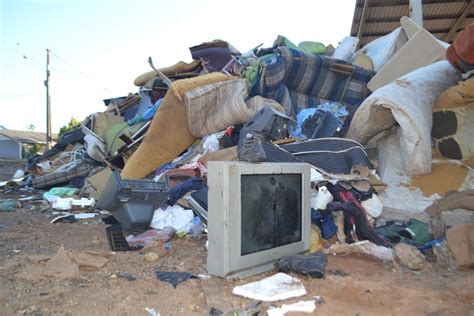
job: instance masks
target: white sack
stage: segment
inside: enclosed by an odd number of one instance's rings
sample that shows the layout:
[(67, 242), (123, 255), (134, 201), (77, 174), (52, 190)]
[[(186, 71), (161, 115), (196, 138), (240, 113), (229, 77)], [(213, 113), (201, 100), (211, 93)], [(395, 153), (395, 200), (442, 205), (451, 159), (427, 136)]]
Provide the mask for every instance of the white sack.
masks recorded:
[(372, 60), (374, 65), (374, 71), (377, 72), (383, 67), (408, 40), (408, 38), (404, 30), (400, 27), (392, 32), (384, 36), (378, 38), (372, 41), (359, 50), (357, 53), (364, 53), (368, 55)]
[(364, 145), (374, 136), (381, 132), (389, 129), (398, 123), (400, 127), (398, 131), (403, 168), (408, 175), (424, 174), (431, 172), (431, 135), (433, 106), (436, 98), (447, 88), (456, 84), (461, 78), (460, 73), (446, 61), (441, 61), (418, 69), (377, 90), (363, 102), (353, 117), (347, 136), (349, 138), (359, 142)]
[(347, 62), (351, 59), (357, 47), (359, 40), (357, 37), (345, 37), (339, 44), (335, 50), (334, 54), (331, 57), (336, 59), (343, 60)]

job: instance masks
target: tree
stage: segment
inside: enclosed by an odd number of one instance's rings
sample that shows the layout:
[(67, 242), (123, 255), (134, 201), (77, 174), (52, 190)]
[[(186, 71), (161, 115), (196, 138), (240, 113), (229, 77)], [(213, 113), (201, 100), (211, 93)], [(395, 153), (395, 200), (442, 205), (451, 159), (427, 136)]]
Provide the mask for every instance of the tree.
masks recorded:
[(69, 123), (60, 128), (58, 136), (58, 138), (62, 136), (65, 133), (71, 130), (80, 123), (79, 122), (79, 121), (73, 117), (71, 117), (71, 119)]
[[(22, 146), (22, 156), (24, 159), (28, 159), (33, 156), (37, 154), (41, 151), (43, 146), (39, 144), (35, 143), (23, 143)], [(26, 126), (26, 130), (31, 131), (35, 131), (36, 127), (32, 124), (29, 124)]]

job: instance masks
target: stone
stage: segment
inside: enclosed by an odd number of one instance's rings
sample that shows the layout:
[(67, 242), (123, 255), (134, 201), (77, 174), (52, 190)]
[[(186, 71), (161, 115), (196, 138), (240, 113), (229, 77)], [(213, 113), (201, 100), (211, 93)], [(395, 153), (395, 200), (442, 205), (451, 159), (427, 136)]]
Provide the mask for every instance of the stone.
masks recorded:
[(452, 227), (446, 231), (446, 238), (449, 248), (454, 255), (456, 263), (460, 268), (467, 268), (474, 267), (474, 224), (467, 223)]
[(395, 260), (403, 266), (412, 270), (422, 270), (426, 263), (424, 255), (415, 247), (407, 244), (400, 243), (393, 248)]
[(146, 261), (151, 262), (152, 262), (156, 261), (160, 259), (160, 257), (157, 253), (153, 252), (149, 252), (147, 253), (146, 253), (144, 257)]

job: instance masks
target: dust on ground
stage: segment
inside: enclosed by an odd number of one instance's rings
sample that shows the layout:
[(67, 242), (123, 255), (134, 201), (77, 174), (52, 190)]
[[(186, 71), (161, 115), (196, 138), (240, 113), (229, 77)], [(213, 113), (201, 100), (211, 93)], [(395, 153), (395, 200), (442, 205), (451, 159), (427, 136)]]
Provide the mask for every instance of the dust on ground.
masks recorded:
[[(275, 272), (270, 272), (243, 280), (225, 280), (213, 277), (207, 280), (191, 279), (179, 284), (175, 290), (171, 284), (157, 280), (154, 271), (180, 271), (198, 274), (207, 274), (205, 267), (206, 260), (205, 237), (198, 238), (186, 237), (172, 240), (172, 251), (156, 262), (147, 262), (141, 252), (115, 252), (105, 267), (95, 272), (80, 272), (78, 278), (65, 280), (40, 277), (35, 271), (35, 260), (41, 256), (54, 254), (62, 244), (69, 251), (110, 251), (105, 233), (106, 225), (99, 219), (69, 223), (49, 223), (50, 213), (24, 209), (18, 209), (11, 213), (0, 213), (0, 310), (2, 315), (149, 315), (144, 307), (153, 308), (162, 315), (208, 315), (211, 306), (225, 311), (234, 308), (246, 308), (253, 302), (232, 294), (233, 287), (270, 276)], [(317, 304), (315, 315), (467, 315), (474, 310), (474, 272), (449, 272), (432, 266), (420, 272), (405, 270), (381, 263), (368, 257), (351, 255), (346, 256), (330, 256), (325, 279), (316, 279), (292, 274), (304, 283), (308, 294), (302, 297), (274, 303), (263, 303), (258, 306), (263, 316), (270, 305), (279, 306), (301, 300), (310, 300), (318, 295), (323, 300)], [(129, 273), (136, 277), (135, 281), (111, 277), (120, 272)]]

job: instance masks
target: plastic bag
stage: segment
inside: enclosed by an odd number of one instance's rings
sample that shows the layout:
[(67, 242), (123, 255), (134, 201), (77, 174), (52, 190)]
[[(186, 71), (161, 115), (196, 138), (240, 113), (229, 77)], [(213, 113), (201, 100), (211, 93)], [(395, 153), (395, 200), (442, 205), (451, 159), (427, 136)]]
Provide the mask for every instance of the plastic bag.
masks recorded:
[(166, 227), (160, 230), (155, 229), (149, 230), (143, 233), (136, 236), (130, 234), (126, 239), (130, 246), (138, 246), (143, 247), (155, 240), (160, 240), (158, 241), (166, 242), (171, 239), (176, 232), (175, 228), (170, 227)]

